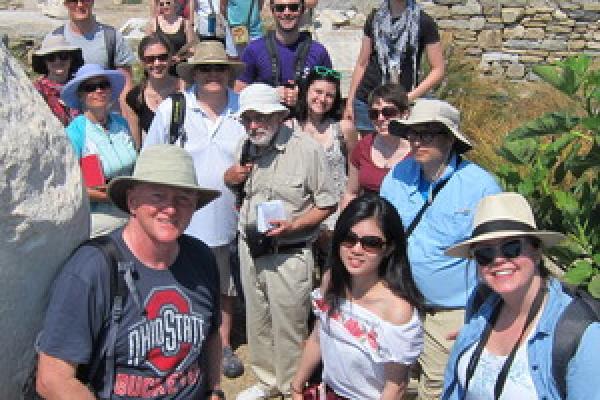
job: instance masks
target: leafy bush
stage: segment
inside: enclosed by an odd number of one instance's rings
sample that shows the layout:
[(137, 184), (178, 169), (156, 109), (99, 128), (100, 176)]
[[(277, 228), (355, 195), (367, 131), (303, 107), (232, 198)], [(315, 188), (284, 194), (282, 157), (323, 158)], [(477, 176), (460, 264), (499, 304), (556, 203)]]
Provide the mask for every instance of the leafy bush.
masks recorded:
[(580, 109), (549, 112), (524, 124), (507, 135), (498, 153), (506, 161), (496, 171), (506, 190), (519, 192), (529, 199), (541, 229), (555, 230), (567, 234), (568, 239), (562, 246), (549, 250), (549, 255), (566, 270), (563, 278), (566, 282), (586, 287), (593, 296), (600, 298), (600, 207), (599, 203), (600, 183), (597, 172), (600, 168), (600, 70), (594, 69), (588, 56), (581, 55), (550, 65), (534, 66), (534, 72), (545, 81), (580, 104)]

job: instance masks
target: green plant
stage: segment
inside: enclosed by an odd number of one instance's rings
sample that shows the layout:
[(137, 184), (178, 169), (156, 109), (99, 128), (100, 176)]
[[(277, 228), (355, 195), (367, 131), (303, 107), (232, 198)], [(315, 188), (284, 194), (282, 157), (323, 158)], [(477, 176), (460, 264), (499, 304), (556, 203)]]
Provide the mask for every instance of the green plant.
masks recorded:
[(600, 168), (600, 70), (592, 67), (591, 59), (584, 55), (578, 55), (552, 65), (542, 65), (534, 67), (534, 72), (542, 79), (577, 102), (579, 109), (549, 112), (524, 124), (507, 135), (498, 153), (506, 162), (499, 166), (496, 172), (506, 190), (516, 191), (526, 196), (532, 205), (540, 227), (565, 233), (568, 239), (562, 246), (549, 250), (549, 255), (567, 271), (562, 278), (567, 282), (585, 287), (595, 297), (600, 298), (600, 207), (599, 203), (600, 183), (597, 172)]

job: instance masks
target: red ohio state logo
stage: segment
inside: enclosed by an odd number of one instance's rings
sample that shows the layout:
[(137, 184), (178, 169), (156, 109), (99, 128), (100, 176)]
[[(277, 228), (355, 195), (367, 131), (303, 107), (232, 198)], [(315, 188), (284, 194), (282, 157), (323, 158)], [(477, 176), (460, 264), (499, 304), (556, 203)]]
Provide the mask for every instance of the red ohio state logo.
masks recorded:
[(129, 353), (128, 364), (134, 366), (139, 365), (145, 362), (153, 368), (158, 375), (162, 376), (179, 368), (190, 354), (193, 348), (199, 348), (205, 337), (204, 319), (202, 315), (192, 312), (189, 299), (176, 287), (165, 287), (157, 289), (152, 289), (145, 302), (146, 318), (130, 328), (128, 333), (129, 345)]

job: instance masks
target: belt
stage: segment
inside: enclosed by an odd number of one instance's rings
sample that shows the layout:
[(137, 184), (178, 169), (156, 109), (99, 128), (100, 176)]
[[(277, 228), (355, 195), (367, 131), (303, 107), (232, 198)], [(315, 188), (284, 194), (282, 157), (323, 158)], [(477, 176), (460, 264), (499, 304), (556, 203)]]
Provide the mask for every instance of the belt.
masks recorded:
[(430, 314), (432, 315), (437, 313), (438, 312), (449, 311), (464, 310), (464, 307), (443, 307), (429, 306), (425, 306), (424, 310), (426, 314)]
[(304, 241), (302, 242), (285, 244), (275, 245), (274, 248), (274, 252), (275, 254), (280, 253), (292, 253), (304, 248), (308, 247), (308, 242)]

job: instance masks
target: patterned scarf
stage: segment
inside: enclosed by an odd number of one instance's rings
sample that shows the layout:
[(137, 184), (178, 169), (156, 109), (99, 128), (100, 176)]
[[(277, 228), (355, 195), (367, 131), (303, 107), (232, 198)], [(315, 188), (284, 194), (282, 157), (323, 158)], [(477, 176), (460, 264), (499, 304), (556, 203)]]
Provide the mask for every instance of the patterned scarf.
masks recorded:
[(417, 60), (419, 29), (419, 23), (421, 10), (421, 6), (413, 0), (407, 0), (407, 5), (401, 16), (393, 23), (390, 9), (389, 0), (382, 0), (382, 3), (374, 15), (373, 21), (374, 43), (382, 75), (382, 79), (383, 83), (399, 83), (402, 72), (402, 65), (406, 56), (406, 51), (409, 46), (413, 48), (412, 58), (413, 70), (413, 87), (404, 89), (410, 92), (416, 84), (417, 72)]

